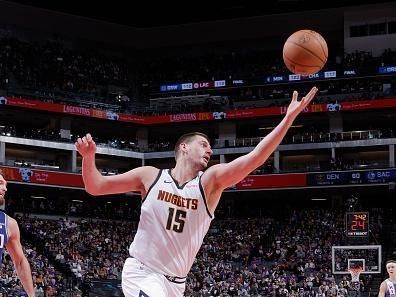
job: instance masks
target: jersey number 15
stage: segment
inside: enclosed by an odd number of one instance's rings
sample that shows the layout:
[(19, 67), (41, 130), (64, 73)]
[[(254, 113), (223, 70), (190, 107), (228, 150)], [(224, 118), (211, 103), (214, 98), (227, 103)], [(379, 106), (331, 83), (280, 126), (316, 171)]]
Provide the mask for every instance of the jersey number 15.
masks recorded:
[(185, 220), (187, 214), (186, 211), (185, 211), (178, 209), (173, 208), (169, 208), (169, 212), (166, 227), (167, 230), (172, 230), (179, 233), (182, 233), (184, 228)]

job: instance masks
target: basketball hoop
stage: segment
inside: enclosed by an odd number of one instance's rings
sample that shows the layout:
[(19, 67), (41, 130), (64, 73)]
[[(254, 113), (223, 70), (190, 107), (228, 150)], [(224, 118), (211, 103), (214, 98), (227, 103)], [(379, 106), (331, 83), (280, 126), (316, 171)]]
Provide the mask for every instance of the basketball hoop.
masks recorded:
[(359, 282), (359, 277), (362, 271), (363, 271), (362, 267), (353, 267), (355, 268), (350, 268), (349, 271), (351, 275), (351, 281), (354, 282)]
[(356, 267), (350, 267), (348, 271), (350, 272), (351, 276), (351, 283), (352, 287), (356, 290), (359, 290), (360, 286), (360, 282), (359, 277), (364, 268), (358, 266)]

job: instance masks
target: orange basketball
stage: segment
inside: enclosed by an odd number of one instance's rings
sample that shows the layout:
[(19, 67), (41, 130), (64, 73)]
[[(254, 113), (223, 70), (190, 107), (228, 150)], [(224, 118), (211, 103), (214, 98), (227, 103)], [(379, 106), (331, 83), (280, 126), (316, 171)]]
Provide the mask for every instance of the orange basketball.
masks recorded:
[(328, 55), (328, 48), (325, 39), (317, 32), (310, 30), (299, 30), (289, 36), (284, 45), (283, 50), (283, 59), (286, 66), (290, 71), (296, 74), (308, 75), (319, 72), (323, 67), (327, 61)]

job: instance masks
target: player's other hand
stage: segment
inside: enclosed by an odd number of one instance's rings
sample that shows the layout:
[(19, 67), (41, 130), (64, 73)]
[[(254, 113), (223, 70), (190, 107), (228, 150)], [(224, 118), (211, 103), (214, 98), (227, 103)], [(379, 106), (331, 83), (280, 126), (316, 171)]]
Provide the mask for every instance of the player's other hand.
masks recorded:
[(88, 133), (83, 137), (82, 138), (78, 138), (76, 142), (75, 143), (76, 148), (83, 158), (88, 157), (92, 157), (95, 155), (96, 151), (96, 144), (93, 140), (92, 136)]
[(311, 102), (318, 91), (318, 88), (314, 87), (300, 100), (298, 100), (298, 92), (294, 90), (291, 102), (287, 110), (287, 114), (293, 117), (294, 118), (308, 106), (310, 102)]

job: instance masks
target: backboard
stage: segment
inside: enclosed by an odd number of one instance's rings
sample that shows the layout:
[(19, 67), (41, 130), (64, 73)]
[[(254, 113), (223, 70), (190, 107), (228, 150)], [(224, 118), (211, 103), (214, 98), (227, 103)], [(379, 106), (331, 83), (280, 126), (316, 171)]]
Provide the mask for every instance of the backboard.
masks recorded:
[(349, 274), (350, 268), (354, 268), (359, 267), (363, 268), (362, 274), (372, 274), (381, 273), (381, 261), (382, 257), (381, 252), (382, 252), (381, 245), (358, 245), (354, 246), (332, 246), (332, 274)]

